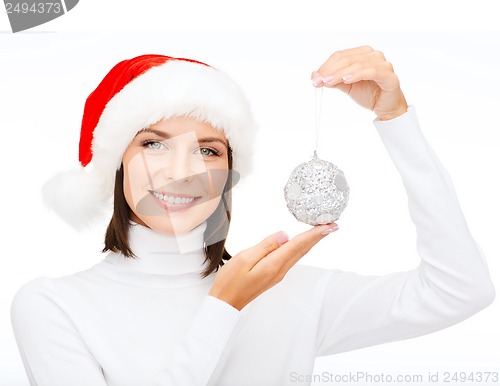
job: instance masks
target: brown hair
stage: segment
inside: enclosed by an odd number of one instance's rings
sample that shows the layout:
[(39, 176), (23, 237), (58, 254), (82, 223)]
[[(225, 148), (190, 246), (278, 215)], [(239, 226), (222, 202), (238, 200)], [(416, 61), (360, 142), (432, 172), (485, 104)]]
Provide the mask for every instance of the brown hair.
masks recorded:
[[(209, 261), (201, 276), (204, 277), (217, 270), (220, 266), (224, 265), (224, 260), (229, 260), (232, 256), (225, 250), (225, 243), (229, 229), (231, 217), (231, 212), (232, 196), (231, 192), (232, 184), (232, 150), (228, 146), (228, 160), (229, 174), (218, 206), (214, 212), (207, 220), (207, 227), (204, 234), (204, 244), (205, 262)], [(105, 245), (102, 252), (112, 251), (122, 253), (125, 257), (132, 258), (137, 258), (129, 245), (129, 236), (130, 220), (132, 211), (125, 199), (123, 188), (123, 165), (116, 172), (115, 178), (113, 214), (105, 234)]]

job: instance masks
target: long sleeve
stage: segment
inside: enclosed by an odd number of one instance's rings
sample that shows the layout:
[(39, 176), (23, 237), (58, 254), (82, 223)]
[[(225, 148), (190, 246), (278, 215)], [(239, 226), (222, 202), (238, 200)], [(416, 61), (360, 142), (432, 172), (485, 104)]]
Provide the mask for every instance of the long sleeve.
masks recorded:
[(102, 386), (107, 385), (101, 368), (79, 336), (78, 332), (72, 322), (58, 305), (50, 296), (50, 283), (47, 291), (47, 283), (42, 277), (27, 283), (16, 292), (11, 307), (11, 321), (18, 348), (31, 386), (60, 385), (89, 385)]
[[(48, 278), (40, 278), (27, 283), (18, 291), (13, 300), (11, 310), (11, 319), (16, 339), (30, 385), (47, 386), (88, 386), (138, 384), (130, 380), (108, 382), (105, 372), (89, 346), (89, 342), (84, 341), (78, 326), (68, 315), (65, 304), (57, 294), (57, 289)], [(148, 379), (139, 379), (140, 384), (161, 386), (165, 385), (206, 385), (213, 373), (221, 355), (239, 318), (239, 312), (220, 300), (206, 295), (191, 325), (180, 344), (175, 347), (170, 361), (164, 364), (157, 373), (148, 374)], [(118, 374), (125, 364), (115, 358), (115, 364)], [(99, 342), (92, 342), (93, 348)], [(154, 330), (151, 334), (153, 339)]]
[(409, 271), (380, 276), (365, 276), (347, 272), (332, 272), (329, 277), (318, 327), (318, 355), (327, 355), (391, 341), (414, 337), (441, 329), (463, 320), (490, 304), (494, 297), (494, 290), (483, 253), (471, 235), (461, 210), (450, 178), (421, 132), (414, 110), (412, 106), (407, 113), (391, 121), (374, 121), (375, 125), (385, 146), (399, 173), (408, 196), (408, 205), (411, 219), (415, 226), (417, 237), (417, 251), (422, 261), (417, 268)]

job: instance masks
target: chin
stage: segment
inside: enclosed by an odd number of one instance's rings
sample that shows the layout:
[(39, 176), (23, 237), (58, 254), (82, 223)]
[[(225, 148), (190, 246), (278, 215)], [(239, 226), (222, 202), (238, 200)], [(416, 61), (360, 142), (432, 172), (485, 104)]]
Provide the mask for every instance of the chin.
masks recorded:
[(202, 223), (203, 221), (200, 222), (186, 221), (190, 219), (172, 219), (166, 216), (164, 217), (154, 216), (156, 217), (144, 218), (142, 219), (146, 226), (159, 233), (170, 235), (174, 236), (188, 233)]
[(141, 224), (146, 226), (159, 233), (171, 235), (179, 235), (187, 233), (191, 231), (204, 222), (213, 214), (217, 207), (221, 197), (217, 197), (217, 198), (209, 200), (193, 207), (186, 211), (174, 212), (167, 214), (163, 211), (159, 211), (157, 205), (152, 215), (141, 214), (135, 209), (135, 217), (137, 217)]

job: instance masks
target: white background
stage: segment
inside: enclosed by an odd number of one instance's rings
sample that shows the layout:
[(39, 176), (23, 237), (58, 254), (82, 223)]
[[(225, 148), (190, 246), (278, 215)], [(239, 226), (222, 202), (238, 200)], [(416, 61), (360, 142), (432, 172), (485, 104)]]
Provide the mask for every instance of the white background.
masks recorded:
[[(78, 134), (85, 99), (115, 62), (148, 52), (202, 60), (229, 73), (242, 86), (251, 101), (260, 127), (254, 175), (235, 188), (232, 225), (228, 242), (229, 252), (234, 254), (279, 229), (294, 235), (308, 227), (295, 221), (285, 206), (281, 191), (293, 167), (310, 158), (314, 143), (314, 93), (309, 74), (336, 50), (367, 44), (382, 51), (393, 64), (409, 103), (416, 106), (423, 131), (453, 179), (463, 209), (473, 234), (485, 252), (497, 290), (500, 285), (500, 269), (498, 240), (500, 143), (499, 139), (500, 39), (491, 2), (442, 2), (435, 4), (399, 2), (351, 2), (350, 8), (332, 2), (275, 2), (271, 4), (228, 2), (166, 2), (144, 1), (135, 6), (116, 1), (96, 1), (82, 0), (69, 14), (23, 33), (12, 34), (5, 13), (0, 20), (0, 103), (2, 202), (3, 223), (0, 280), (0, 386), (28, 385), (10, 326), (9, 309), (12, 296), (23, 283), (39, 276), (60, 276), (88, 268), (103, 258), (101, 253), (104, 224), (82, 234), (72, 230), (44, 208), (39, 192), (44, 181), (56, 172), (77, 166)], [(337, 90), (325, 90), (319, 155), (337, 164), (345, 173), (351, 188), (350, 204), (338, 222), (341, 229), (316, 246), (302, 263), (369, 274), (381, 274), (414, 268), (418, 263), (413, 226), (407, 212), (406, 197), (398, 176), (371, 123), (374, 114), (362, 109)], [(490, 307), (458, 325), (427, 336), (318, 359), (315, 371), (339, 374), (362, 371), (374, 374), (425, 374), (438, 371), (500, 371), (500, 311), (497, 299)]]

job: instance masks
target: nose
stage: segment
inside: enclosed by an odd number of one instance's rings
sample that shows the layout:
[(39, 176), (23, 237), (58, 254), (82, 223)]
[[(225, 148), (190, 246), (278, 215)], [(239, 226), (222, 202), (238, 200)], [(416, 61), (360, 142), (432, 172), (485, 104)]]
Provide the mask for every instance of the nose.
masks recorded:
[(204, 162), (200, 162), (201, 160), (187, 152), (173, 152), (168, 158), (162, 168), (162, 172), (165, 178), (172, 181), (191, 181), (195, 175), (205, 172), (206, 170)]

